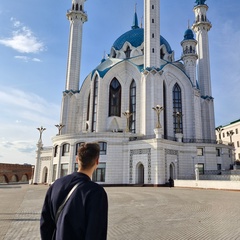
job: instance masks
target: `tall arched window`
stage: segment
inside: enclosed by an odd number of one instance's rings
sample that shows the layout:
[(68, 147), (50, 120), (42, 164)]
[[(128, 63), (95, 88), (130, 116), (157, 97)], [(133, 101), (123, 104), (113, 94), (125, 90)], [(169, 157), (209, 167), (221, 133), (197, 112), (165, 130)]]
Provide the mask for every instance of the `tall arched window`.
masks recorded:
[(176, 83), (173, 88), (173, 117), (174, 133), (182, 133), (182, 103), (181, 90), (180, 86)]
[(97, 74), (94, 80), (94, 84), (93, 99), (93, 106), (92, 121), (92, 132), (96, 131), (96, 127), (97, 115), (97, 111), (98, 95), (98, 77)]
[(129, 105), (130, 105), (129, 109), (132, 114), (129, 119), (129, 128), (130, 132), (131, 132), (135, 133), (136, 131), (136, 84), (134, 80), (132, 80), (130, 87), (130, 98), (129, 96), (130, 101)]
[(166, 88), (166, 84), (164, 80), (163, 85), (163, 107), (164, 107), (163, 111), (164, 115), (163, 113), (164, 121), (164, 138), (167, 138), (167, 130), (168, 132), (167, 125), (167, 106), (168, 108), (167, 103), (167, 97)]
[(87, 105), (87, 110), (86, 123), (87, 121), (86, 126), (86, 130), (90, 129), (89, 128), (89, 124), (88, 126), (89, 123), (88, 123), (90, 116), (90, 99), (91, 95), (89, 92)]
[(131, 50), (129, 46), (128, 46), (125, 52), (126, 58), (130, 58), (131, 52)]
[(109, 95), (109, 116), (121, 116), (121, 86), (119, 82), (115, 77), (111, 82), (110, 86)]

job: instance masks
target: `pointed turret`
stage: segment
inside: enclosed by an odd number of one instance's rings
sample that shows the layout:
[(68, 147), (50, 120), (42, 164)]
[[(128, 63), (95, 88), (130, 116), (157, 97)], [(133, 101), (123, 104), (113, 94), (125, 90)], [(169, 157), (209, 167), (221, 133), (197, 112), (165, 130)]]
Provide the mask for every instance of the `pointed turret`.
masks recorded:
[(183, 40), (181, 43), (182, 49), (183, 47), (182, 59), (184, 62), (184, 64), (186, 71), (187, 74), (191, 80), (194, 86), (196, 87), (196, 62), (198, 58), (196, 48), (197, 42), (194, 38), (194, 36), (193, 32), (188, 25), (188, 29), (185, 31)]
[(139, 28), (138, 23), (138, 17), (136, 11), (136, 4), (135, 6), (135, 11), (133, 21), (132, 29), (136, 29)]

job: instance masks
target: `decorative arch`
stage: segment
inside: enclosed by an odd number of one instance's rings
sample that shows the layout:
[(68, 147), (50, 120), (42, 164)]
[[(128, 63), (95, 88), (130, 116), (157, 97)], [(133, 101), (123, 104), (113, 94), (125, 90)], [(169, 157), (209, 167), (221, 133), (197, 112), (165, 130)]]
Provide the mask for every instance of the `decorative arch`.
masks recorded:
[(0, 175), (0, 183), (8, 183), (9, 181), (6, 175), (2, 175), (1, 177)]
[(110, 85), (109, 94), (109, 116), (116, 116), (120, 117), (121, 115), (121, 85), (117, 79), (115, 78), (111, 81)]
[(169, 168), (169, 178), (175, 179), (176, 178), (175, 175), (175, 165), (172, 161), (172, 163), (170, 163)]
[(144, 166), (140, 161), (136, 166), (136, 176), (135, 183), (138, 184), (144, 184)]
[(46, 166), (43, 168), (42, 175), (42, 183), (47, 183), (48, 177), (48, 169)]
[(15, 174), (13, 175), (12, 176), (10, 182), (18, 182), (19, 180), (17, 175)]
[(28, 179), (28, 175), (27, 174), (23, 174), (21, 178), (21, 182), (26, 182), (30, 179)]

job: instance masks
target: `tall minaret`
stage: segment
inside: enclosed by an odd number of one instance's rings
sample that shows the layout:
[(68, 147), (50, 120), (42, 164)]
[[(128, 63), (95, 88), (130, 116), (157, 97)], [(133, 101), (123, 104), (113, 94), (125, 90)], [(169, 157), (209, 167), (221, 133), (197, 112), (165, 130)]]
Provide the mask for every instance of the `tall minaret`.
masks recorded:
[(159, 68), (160, 66), (160, 0), (144, 0), (144, 68), (152, 67)]
[(72, 5), (71, 9), (67, 13), (67, 17), (70, 22), (69, 48), (68, 53), (67, 71), (66, 78), (66, 85), (65, 90), (70, 90), (77, 91), (79, 90), (80, 72), (81, 54), (82, 42), (82, 33), (83, 23), (87, 21), (87, 15), (85, 11), (84, 10), (84, 2), (87, 0), (72, 0)]
[(70, 22), (69, 46), (68, 53), (66, 80), (65, 92), (63, 92), (62, 105), (61, 110), (60, 123), (64, 125), (64, 127), (62, 130), (62, 134), (71, 133), (75, 131), (76, 109), (75, 104), (76, 106), (76, 95), (79, 91), (80, 73), (81, 54), (82, 44), (82, 39), (83, 23), (87, 21), (87, 15), (84, 9), (84, 2), (87, 0), (72, 0), (72, 5), (71, 9), (67, 13), (67, 17)]
[(198, 43), (197, 47), (198, 53), (198, 79), (199, 85), (202, 101), (202, 113), (203, 131), (203, 135), (204, 139), (215, 140), (215, 126), (214, 111), (212, 93), (211, 87), (210, 64), (209, 47), (208, 32), (212, 26), (208, 20), (206, 15), (207, 13), (208, 7), (205, 3), (206, 0), (199, 0), (194, 8), (195, 17), (195, 21), (192, 27), (196, 34), (196, 39)]

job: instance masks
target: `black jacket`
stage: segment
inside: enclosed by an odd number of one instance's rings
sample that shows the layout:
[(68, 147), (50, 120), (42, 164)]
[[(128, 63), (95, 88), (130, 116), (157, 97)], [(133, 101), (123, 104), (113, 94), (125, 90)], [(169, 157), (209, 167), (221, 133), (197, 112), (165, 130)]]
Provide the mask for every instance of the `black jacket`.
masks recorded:
[[(56, 228), (56, 240), (106, 240), (107, 238), (108, 205), (107, 195), (104, 189), (99, 185), (91, 181), (91, 180), (86, 174), (75, 172), (71, 174), (56, 180), (51, 187), (47, 191), (41, 215), (40, 227), (41, 239), (44, 240), (51, 240), (55, 229)], [(80, 184), (70, 197), (58, 219), (57, 226), (55, 226), (55, 222), (54, 218), (59, 207), (61, 205), (72, 188), (78, 181)]]

